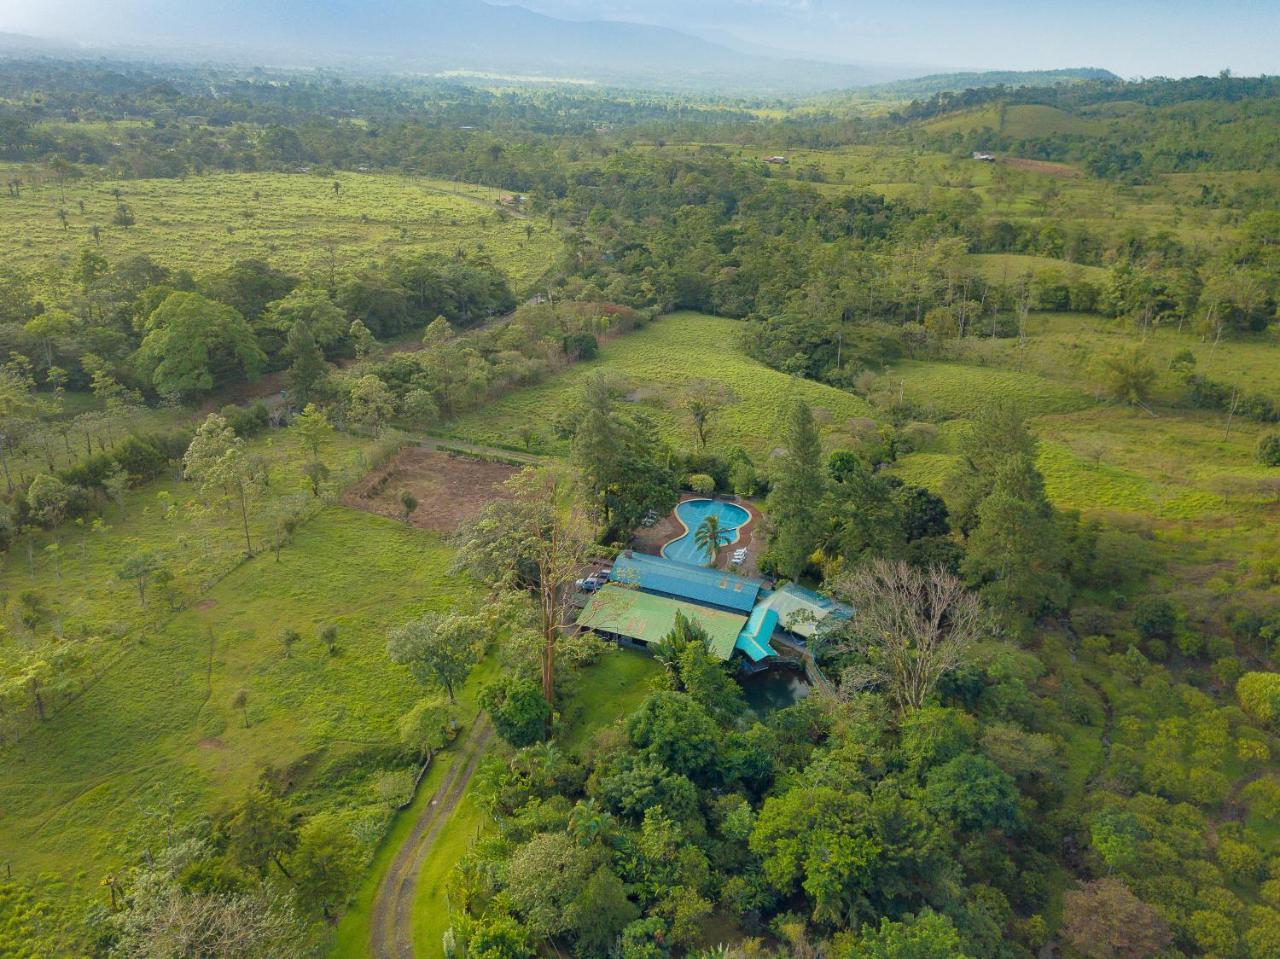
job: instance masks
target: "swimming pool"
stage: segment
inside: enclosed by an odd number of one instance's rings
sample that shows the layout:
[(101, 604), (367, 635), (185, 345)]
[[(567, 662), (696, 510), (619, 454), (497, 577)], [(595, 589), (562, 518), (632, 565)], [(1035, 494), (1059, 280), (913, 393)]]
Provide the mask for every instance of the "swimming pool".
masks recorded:
[(750, 520), (750, 513), (741, 506), (723, 501), (707, 499), (689, 499), (678, 504), (675, 511), (685, 528), (684, 534), (663, 546), (660, 552), (664, 558), (693, 565), (705, 565), (711, 557), (694, 543), (694, 533), (708, 515), (715, 515), (719, 521), (721, 529), (730, 535), (729, 544), (737, 541), (740, 528)]

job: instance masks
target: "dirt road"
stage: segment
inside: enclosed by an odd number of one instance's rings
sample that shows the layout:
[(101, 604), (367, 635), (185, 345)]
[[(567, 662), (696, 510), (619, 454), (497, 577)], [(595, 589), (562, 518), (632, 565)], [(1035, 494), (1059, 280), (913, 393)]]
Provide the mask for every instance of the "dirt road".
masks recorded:
[(447, 825), (466, 789), (494, 731), (483, 712), (475, 721), (458, 748), (458, 756), (391, 863), (374, 899), (371, 918), (371, 955), (376, 959), (412, 959), (415, 955), (412, 932), (413, 907), (419, 875), (441, 829)]

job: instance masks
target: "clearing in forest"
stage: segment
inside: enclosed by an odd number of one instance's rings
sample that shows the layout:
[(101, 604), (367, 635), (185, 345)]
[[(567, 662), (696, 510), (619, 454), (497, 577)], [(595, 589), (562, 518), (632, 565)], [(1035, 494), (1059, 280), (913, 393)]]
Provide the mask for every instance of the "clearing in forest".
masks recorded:
[[(112, 180), (91, 176), (60, 185), (47, 181), (0, 206), (0, 250), (8, 266), (43, 275), (41, 281), (56, 289), (60, 278), (43, 276), (51, 269), (69, 274), (82, 249), (98, 253), (112, 262), (141, 253), (172, 269), (187, 269), (199, 276), (246, 258), (262, 258), (283, 269), (327, 279), (333, 271), (341, 278), (385, 256), (426, 253), (484, 255), (512, 278), (513, 288), (526, 287), (550, 267), (561, 245), (558, 235), (548, 223), (512, 215), (495, 204), (500, 191), (485, 187), (390, 174), (342, 172), (323, 176), (312, 173), (218, 173), (175, 179)], [(18, 164), (0, 164), (0, 175), (31, 180), (31, 173)], [(122, 204), (134, 222), (128, 227), (113, 222)]]
[(344, 505), (393, 518), (403, 519), (402, 493), (409, 492), (418, 504), (407, 520), (414, 526), (442, 533), (452, 533), (462, 524), (478, 515), (487, 503), (502, 494), (502, 484), (519, 470), (515, 466), (416, 447), (403, 450), (383, 466), (372, 472), (343, 496)]
[(676, 448), (693, 449), (697, 443), (683, 404), (687, 388), (697, 380), (710, 380), (727, 388), (735, 399), (715, 416), (707, 449), (724, 454), (740, 446), (754, 456), (766, 456), (775, 448), (780, 422), (793, 398), (803, 398), (812, 407), (821, 430), (832, 445), (846, 445), (872, 411), (866, 402), (849, 392), (773, 370), (747, 355), (741, 341), (747, 326), (741, 321), (682, 311), (662, 317), (642, 329), (604, 344), (596, 361), (580, 363), (534, 387), (514, 392), (456, 420), (452, 425), (454, 434), (474, 441), (515, 447), (523, 442), (522, 429), (534, 426), (533, 450), (567, 454), (569, 441), (555, 435), (556, 418), (576, 416), (585, 380), (599, 371), (607, 376), (624, 397), (651, 418), (664, 438)]

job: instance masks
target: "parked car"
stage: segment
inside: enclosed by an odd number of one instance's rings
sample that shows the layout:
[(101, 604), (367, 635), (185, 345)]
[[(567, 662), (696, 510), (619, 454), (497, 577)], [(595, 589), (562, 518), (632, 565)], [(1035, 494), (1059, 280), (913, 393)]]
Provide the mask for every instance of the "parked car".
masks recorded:
[(594, 592), (603, 584), (592, 576), (586, 577), (575, 580), (575, 588), (583, 592)]

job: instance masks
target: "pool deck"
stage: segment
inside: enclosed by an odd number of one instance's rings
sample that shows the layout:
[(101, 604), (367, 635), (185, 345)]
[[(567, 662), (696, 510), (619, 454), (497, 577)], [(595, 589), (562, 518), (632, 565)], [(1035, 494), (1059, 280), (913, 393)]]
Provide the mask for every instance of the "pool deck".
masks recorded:
[[(738, 538), (732, 545), (721, 548), (716, 568), (727, 570), (731, 569), (729, 564), (735, 549), (747, 547), (747, 560), (733, 571), (748, 576), (756, 576), (756, 559), (763, 550), (765, 544), (763, 535), (756, 536), (755, 532), (760, 526), (762, 517), (755, 505), (746, 499), (725, 499), (743, 508), (749, 513), (749, 519), (738, 530)], [(629, 546), (635, 550), (659, 556), (661, 548), (670, 541), (684, 535), (685, 527), (673, 510), (652, 527), (636, 529)], [(688, 492), (682, 494), (679, 501), (710, 498), (703, 494)]]

